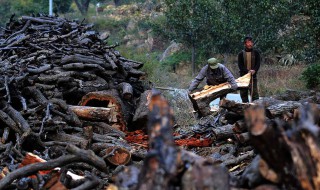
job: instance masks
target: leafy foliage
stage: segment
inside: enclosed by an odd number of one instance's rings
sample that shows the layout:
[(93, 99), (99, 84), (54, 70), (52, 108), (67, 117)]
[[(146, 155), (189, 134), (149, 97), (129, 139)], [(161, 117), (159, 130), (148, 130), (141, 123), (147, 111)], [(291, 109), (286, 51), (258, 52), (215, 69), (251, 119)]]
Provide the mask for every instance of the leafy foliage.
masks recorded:
[[(295, 1), (287, 0), (262, 0), (258, 1), (246, 0), (218, 0), (214, 1), (202, 0), (164, 0), (166, 7), (167, 26), (162, 30), (166, 33), (172, 33), (171, 38), (188, 45), (196, 43), (198, 48), (217, 53), (236, 53), (243, 47), (242, 42), (243, 37), (248, 34), (253, 36), (256, 45), (264, 52), (275, 52), (280, 53), (287, 52), (294, 53), (298, 57), (308, 62), (314, 62), (319, 56), (320, 36), (319, 38), (320, 24), (320, 1), (314, 0), (299, 0)], [(293, 18), (299, 18), (305, 15), (308, 19), (301, 22), (294, 22)]]
[(171, 38), (190, 46), (194, 45), (199, 46), (206, 46), (211, 43), (208, 39), (212, 39), (210, 35), (214, 25), (217, 20), (218, 15), (215, 9), (215, 5), (212, 1), (206, 0), (196, 1), (198, 0), (165, 0), (166, 10), (165, 14), (167, 19), (167, 24), (165, 30), (171, 34)]
[(313, 89), (319, 87), (320, 87), (320, 74), (319, 76), (320, 70), (320, 62), (317, 63), (309, 65), (309, 67), (303, 71), (301, 78), (306, 84), (307, 88), (309, 88)]
[[(49, 1), (47, 0), (16, 0), (12, 1), (6, 0), (2, 0), (4, 1), (0, 1), (0, 12), (2, 13), (0, 17), (0, 25), (4, 25), (6, 21), (8, 21), (10, 17), (14, 14), (18, 17), (24, 15), (28, 15), (40, 13), (48, 14)], [(53, 9), (54, 13), (64, 13), (68, 12), (73, 1), (74, 0), (54, 0), (53, 3)]]

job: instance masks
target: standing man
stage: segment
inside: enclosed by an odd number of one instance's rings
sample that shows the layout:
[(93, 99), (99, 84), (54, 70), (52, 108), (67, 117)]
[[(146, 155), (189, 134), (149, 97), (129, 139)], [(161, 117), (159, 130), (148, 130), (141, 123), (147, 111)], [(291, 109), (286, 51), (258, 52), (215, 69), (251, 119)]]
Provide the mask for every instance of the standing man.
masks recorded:
[[(225, 82), (228, 82), (231, 88), (231, 89), (236, 90), (238, 86), (233, 75), (232, 74), (224, 65), (220, 64), (219, 60), (215, 58), (211, 58), (207, 60), (207, 65), (204, 66), (196, 77), (191, 83), (188, 89), (190, 93), (191, 92), (196, 89), (203, 79), (206, 78), (207, 85), (218, 85)], [(224, 96), (219, 99), (226, 97)]]
[[(260, 65), (260, 56), (261, 58), (259, 51), (255, 49), (253, 49), (253, 44), (254, 46), (253, 40), (251, 36), (246, 36), (244, 39), (244, 50), (241, 51), (238, 55), (238, 65), (240, 72), (240, 76), (242, 76), (248, 73), (251, 73), (251, 79), (249, 87), (249, 89), (251, 96), (251, 100), (253, 101), (259, 99), (258, 89), (257, 82), (257, 73), (259, 69)], [(249, 102), (248, 95), (248, 89), (240, 89), (240, 95), (243, 103), (247, 103)]]

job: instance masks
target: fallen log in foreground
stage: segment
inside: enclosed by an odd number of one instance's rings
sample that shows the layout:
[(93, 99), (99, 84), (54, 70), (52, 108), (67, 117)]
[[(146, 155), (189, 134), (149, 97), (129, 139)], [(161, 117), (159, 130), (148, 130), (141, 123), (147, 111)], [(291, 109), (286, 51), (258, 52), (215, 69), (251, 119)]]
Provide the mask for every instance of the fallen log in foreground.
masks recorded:
[(320, 161), (319, 125), (319, 117), (314, 115), (319, 113), (319, 108), (315, 105), (309, 104), (303, 107), (300, 107), (299, 116), (294, 123), (290, 124), (282, 121), (275, 122), (277, 121), (267, 119), (265, 115), (265, 110), (263, 107), (255, 106), (246, 110), (246, 121), (248, 125), (251, 141), (253, 145), (266, 163), (265, 167), (270, 169), (275, 172), (273, 179), (275, 184), (282, 184), (287, 189), (320, 189), (320, 183), (319, 179), (320, 171), (319, 169)]
[[(210, 114), (210, 108), (209, 106), (210, 102), (211, 102), (217, 98), (233, 91), (229, 86), (230, 86), (228, 82), (226, 82), (221, 84), (213, 86), (207, 86), (206, 88), (201, 91), (190, 94), (191, 99), (192, 99), (195, 110), (200, 112), (202, 116), (205, 116)], [(248, 88), (250, 82), (251, 76), (249, 73), (245, 75), (236, 79), (237, 85), (238, 83), (238, 88)]]

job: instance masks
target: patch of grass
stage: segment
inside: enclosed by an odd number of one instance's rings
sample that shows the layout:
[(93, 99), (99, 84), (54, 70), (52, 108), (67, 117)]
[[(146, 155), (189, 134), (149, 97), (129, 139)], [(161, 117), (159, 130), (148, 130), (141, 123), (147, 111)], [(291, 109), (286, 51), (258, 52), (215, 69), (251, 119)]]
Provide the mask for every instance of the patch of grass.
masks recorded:
[[(262, 64), (258, 72), (258, 83), (259, 95), (262, 97), (270, 96), (281, 93), (289, 89), (302, 90), (306, 90), (304, 83), (298, 78), (301, 76), (302, 72), (306, 65), (296, 65), (289, 67), (277, 65), (268, 65)], [(239, 70), (237, 64), (230, 64), (225, 65), (233, 74), (235, 78), (239, 78)]]
[(109, 30), (110, 31), (113, 33), (116, 33), (122, 30), (126, 30), (125, 29), (128, 23), (128, 19), (119, 19), (119, 20), (107, 17), (108, 18), (102, 17), (96, 17), (93, 19), (91, 19), (92, 21), (95, 25), (96, 30), (101, 31)]
[(303, 82), (298, 79), (301, 75), (302, 71), (304, 67), (303, 65), (296, 65), (291, 67), (279, 66), (274, 66), (262, 65), (262, 66), (259, 71), (258, 80), (258, 85), (260, 96), (268, 96), (281, 93), (288, 89), (302, 90), (306, 90), (305, 89)]

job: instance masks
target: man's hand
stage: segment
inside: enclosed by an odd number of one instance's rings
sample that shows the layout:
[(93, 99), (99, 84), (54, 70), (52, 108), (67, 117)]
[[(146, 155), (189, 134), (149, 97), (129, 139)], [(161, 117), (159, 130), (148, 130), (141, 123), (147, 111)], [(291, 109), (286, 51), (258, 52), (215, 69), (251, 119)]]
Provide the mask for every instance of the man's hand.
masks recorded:
[(254, 73), (255, 75), (255, 70), (250, 70), (249, 72), (253, 75)]

